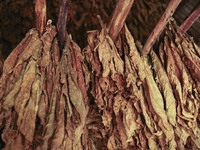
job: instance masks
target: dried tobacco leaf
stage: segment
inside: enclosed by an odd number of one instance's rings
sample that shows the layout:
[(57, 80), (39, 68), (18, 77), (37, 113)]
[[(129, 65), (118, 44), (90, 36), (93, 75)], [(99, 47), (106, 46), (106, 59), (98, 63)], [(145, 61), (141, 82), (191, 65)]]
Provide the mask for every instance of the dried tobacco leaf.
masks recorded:
[(199, 45), (198, 47), (192, 39), (191, 43), (192, 41), (193, 47), (200, 58), (200, 50)]
[[(57, 40), (55, 39), (56, 31), (54, 26), (51, 26), (50, 21), (47, 25), (46, 31), (40, 39), (36, 30), (32, 30), (8, 58), (5, 64), (3, 76), (2, 80), (7, 79), (7, 81), (1, 83), (10, 85), (1, 87), (1, 102), (3, 107), (1, 107), (2, 115), (1, 121), (6, 120), (6, 124), (4, 128), (7, 128), (2, 135), (8, 149), (16, 145), (22, 149), (32, 148), (30, 149), (40, 148), (45, 149), (50, 148), (54, 149), (66, 147), (66, 133), (70, 133), (70, 129), (75, 136), (72, 141), (74, 149), (78, 149), (81, 148), (81, 138), (85, 124), (87, 114), (87, 110), (86, 106), (87, 102), (87, 95), (85, 86), (85, 82), (82, 70), (82, 58), (79, 47), (72, 41), (70, 43), (66, 48), (71, 50), (70, 55), (62, 54), (66, 57), (65, 61), (60, 61), (59, 50)], [(80, 125), (76, 126), (73, 125), (74, 123), (73, 118), (80, 116)], [(65, 117), (65, 111), (67, 111), (67, 120), (68, 124), (66, 124)], [(14, 120), (10, 120), (13, 114), (17, 114)], [(72, 121), (72, 127), (70, 124), (70, 118)], [(17, 142), (20, 137), (21, 141)], [(31, 143), (38, 143), (36, 145)]]
[[(7, 88), (1, 93), (5, 95), (2, 99), (4, 110), (4, 112), (8, 111), (14, 107), (18, 115), (17, 123), (18, 129), (25, 137), (29, 142), (32, 142), (35, 128), (36, 115), (37, 113), (39, 97), (35, 95), (40, 94), (40, 86), (37, 77), (37, 61), (40, 56), (40, 50), (42, 46), (42, 42), (39, 41), (37, 32), (35, 30), (31, 30), (28, 35), (30, 40), (29, 43), (25, 43), (26, 39), (22, 41), (21, 45), (19, 45), (13, 53), (17, 53), (20, 57), (17, 59), (14, 54), (9, 57), (4, 66), (4, 72), (2, 80), (9, 79), (5, 82), (10, 86), (4, 86), (0, 89)], [(15, 61), (9, 61), (13, 55)], [(30, 47), (30, 43), (36, 47)], [(21, 46), (21, 53), (18, 52)], [(23, 62), (29, 61), (27, 64)], [(6, 78), (10, 76), (12, 78)], [(31, 95), (29, 94), (31, 90)], [(10, 92), (7, 90), (10, 89)], [(8, 129), (7, 133), (10, 130)], [(7, 97), (6, 95), (7, 92)], [(9, 137), (4, 137), (7, 138)]]
[(172, 88), (169, 81), (168, 77), (164, 69), (161, 64), (160, 60), (159, 59), (155, 53), (156, 52), (152, 51), (150, 53), (154, 70), (155, 70), (158, 81), (158, 83), (161, 87), (162, 92), (164, 96), (164, 98), (166, 105), (166, 113), (170, 123), (174, 126), (176, 126), (176, 101), (173, 94)]
[[(149, 70), (149, 66), (146, 66), (148, 65), (144, 63), (146, 59), (145, 57), (141, 58), (136, 48), (132, 48), (132, 54), (133, 52), (137, 55), (134, 55), (135, 59), (131, 59), (135, 67), (136, 65), (136, 71), (137, 69), (140, 78), (143, 82), (144, 87), (145, 91), (145, 94), (148, 100), (148, 102), (151, 106), (155, 112), (160, 118), (162, 121), (163, 122), (157, 124), (162, 128), (166, 136), (166, 142), (169, 143), (169, 147), (172, 148), (176, 148), (176, 144), (174, 140), (174, 135), (172, 126), (168, 123), (168, 119), (164, 109), (164, 105), (162, 96), (153, 78), (151, 71)], [(133, 39), (130, 34), (126, 29), (125, 31), (127, 36), (127, 40), (128, 42), (133, 44), (129, 44), (130, 49), (130, 54), (131, 52), (131, 47), (130, 45), (134, 45), (134, 43)], [(137, 63), (140, 62), (140, 64)]]
[[(88, 46), (81, 51), (77, 44), (71, 39), (71, 36), (66, 33), (66, 41), (61, 58), (56, 35), (56, 28), (49, 23), (47, 25), (46, 31), (40, 39), (35, 29), (30, 31), (22, 42), (13, 52), (5, 62), (4, 71), (1, 80), (2, 84), (0, 96), (1, 125), (0, 126), (4, 128), (2, 137), (6, 145), (6, 149), (12, 149), (15, 145), (21, 149), (138, 149), (183, 149), (189, 146), (194, 149), (200, 148), (199, 130), (199, 89), (200, 85), (194, 74), (191, 73), (191, 62), (193, 67), (198, 66), (199, 56), (194, 44), (190, 38), (181, 34), (176, 27), (172, 24), (165, 34), (164, 42), (159, 45), (160, 58), (152, 51), (149, 56), (141, 56), (139, 52), (141, 45), (136, 46), (134, 40), (127, 27), (125, 26), (121, 33), (117, 43), (118, 50), (113, 42), (104, 28), (100, 31), (91, 32), (88, 37)], [(184, 59), (190, 60), (185, 62)]]
[(147, 73), (146, 81), (146, 85), (144, 87), (145, 91), (145, 95), (150, 105), (151, 104), (153, 108), (153, 109), (157, 115), (161, 118), (162, 122), (160, 124), (158, 120), (158, 124), (161, 128), (165, 134), (166, 136), (166, 143), (168, 143), (170, 149), (174, 149), (176, 148), (176, 144), (173, 130), (172, 126), (168, 123), (168, 118), (164, 109), (164, 102), (161, 94), (156, 84), (150, 71), (148, 67), (146, 67), (146, 75)]
[[(175, 60), (173, 62), (174, 69), (175, 67), (178, 68), (173, 70), (173, 71), (176, 75), (179, 81), (179, 84), (181, 84), (181, 87), (177, 95), (175, 96), (179, 96), (176, 98), (180, 99), (178, 110), (179, 115), (184, 118), (190, 120), (191, 118), (195, 119), (193, 118), (198, 115), (195, 114), (197, 113), (196, 108), (194, 101), (195, 94), (194, 96), (192, 92), (196, 90), (192, 89), (195, 87), (195, 83), (190, 74), (190, 73), (187, 68), (187, 64), (186, 61), (183, 60), (183, 61), (180, 59), (184, 59), (184, 51), (181, 45), (183, 43), (179, 42), (182, 41), (186, 40), (184, 35), (182, 35), (177, 27), (174, 27), (175, 25), (171, 23), (170, 24), (171, 33), (169, 35), (169, 31), (166, 32), (169, 37), (170, 43), (169, 41), (170, 45), (169, 47), (168, 42), (165, 42), (168, 46), (169, 49), (167, 50), (171, 50), (171, 54), (172, 54), (171, 60)], [(175, 41), (174, 38), (171, 38), (175, 33)], [(174, 41), (176, 42), (178, 43), (174, 43)], [(179, 32), (174, 32), (177, 31)], [(182, 89), (182, 93), (181, 91)]]
[[(164, 106), (162, 97), (160, 93), (160, 92), (155, 84), (154, 84), (155, 82), (152, 75), (151, 74), (150, 70), (147, 69), (149, 69), (148, 66), (145, 66), (144, 62), (140, 56), (136, 48), (136, 46), (132, 51), (132, 53), (136, 53), (138, 57), (137, 56), (137, 59), (130, 58), (132, 59), (132, 63), (136, 66), (138, 66), (138, 72), (142, 72), (139, 75), (140, 79), (145, 82), (148, 84), (146, 85), (150, 88), (148, 90), (151, 98), (150, 99), (151, 103), (152, 103), (159, 106), (153, 106), (157, 114), (160, 115), (164, 122), (163, 122), (166, 126), (166, 128), (169, 127), (168, 124), (167, 117), (164, 110)], [(128, 39), (131, 43), (131, 39), (133, 44), (134, 43), (133, 38), (131, 38), (130, 32), (127, 31), (129, 30), (124, 30), (128, 33), (127, 34), (129, 33), (129, 35), (127, 35), (127, 41)], [(158, 93), (157, 98), (152, 98), (155, 96), (156, 96), (155, 92), (157, 92)], [(157, 100), (159, 101), (157, 102), (159, 103), (155, 103), (154, 100)], [(145, 74), (145, 77), (141, 76), (144, 74)], [(151, 93), (151, 92), (149, 90), (155, 91)], [(136, 57), (135, 54), (134, 57)], [(140, 64), (138, 63), (139, 61), (140, 63)], [(145, 79), (147, 81), (144, 81)], [(160, 98), (161, 100), (158, 100)], [(132, 43), (131, 45), (133, 45)], [(129, 49), (131, 50), (131, 48)], [(129, 52), (131, 53), (131, 51)], [(143, 78), (144, 80), (142, 80)], [(151, 85), (150, 83), (151, 81)], [(152, 95), (153, 97), (151, 97)]]
[(169, 25), (169, 27), (166, 32), (164, 39), (164, 48), (161, 42), (160, 48), (160, 52), (164, 51), (167, 59), (162, 62), (163, 64), (167, 64), (166, 70), (170, 83), (172, 86), (173, 92), (178, 103), (177, 112), (177, 118), (176, 122), (177, 122), (175, 129), (174, 128), (176, 138), (177, 148), (182, 150), (188, 143), (189, 140), (192, 147), (199, 148), (199, 140), (198, 136), (199, 132), (198, 121), (197, 121), (199, 105), (198, 102), (199, 96), (197, 88), (198, 86), (198, 78), (194, 75), (191, 67), (188, 63), (190, 61), (194, 68), (198, 70), (198, 66), (196, 66), (199, 58), (194, 46), (193, 40), (187, 35), (182, 34), (176, 24), (172, 21)]
[(142, 82), (146, 76), (144, 72), (144, 63), (143, 63), (139, 53), (137, 50), (137, 49), (134, 43), (135, 43), (133, 37), (132, 37), (130, 32), (126, 26), (125, 27), (125, 34), (127, 41), (127, 42), (129, 46), (129, 55), (131, 58), (132, 63), (136, 69), (141, 80)]
[(181, 104), (182, 112), (183, 115), (188, 117), (193, 118), (196, 110), (192, 110), (189, 108), (192, 107), (195, 109), (194, 107), (195, 104), (193, 103), (194, 99), (192, 95), (193, 95), (193, 91), (194, 83), (193, 79), (192, 79), (190, 74), (180, 57), (176, 51), (172, 49), (172, 53), (175, 59), (176, 64), (179, 69), (181, 73), (181, 79), (180, 79), (182, 86), (182, 91), (183, 91)]
[(188, 43), (187, 45), (186, 41), (183, 41), (182, 45), (185, 56), (184, 59), (183, 57), (185, 63), (189, 69), (194, 79), (195, 79), (199, 81), (200, 81), (200, 76), (199, 78), (200, 70), (200, 58), (198, 56), (191, 52), (192, 51), (188, 49)]
[[(59, 80), (60, 76), (59, 61), (59, 50), (58, 45), (56, 39), (53, 41), (52, 48), (52, 52), (50, 53), (52, 61), (53, 66), (52, 67), (52, 71), (53, 77), (52, 79), (54, 84), (51, 95), (50, 104), (49, 102), (48, 116), (47, 118), (45, 130), (43, 138), (43, 143), (41, 147), (41, 149), (47, 149), (49, 146), (50, 148), (49, 141), (51, 137), (52, 137), (55, 132), (56, 126), (56, 106), (57, 101), (60, 99), (60, 94), (61, 88)], [(55, 146), (54, 144), (53, 146)]]
[[(85, 130), (86, 118), (88, 111), (88, 106), (87, 108), (88, 100), (86, 90), (86, 86), (82, 69), (82, 58), (80, 48), (77, 46), (75, 42), (74, 42), (68, 38), (63, 54), (61, 58), (60, 67), (61, 65), (61, 82), (63, 83), (61, 96), (61, 100), (63, 99), (65, 103), (64, 111), (65, 110), (67, 115), (67, 119), (65, 125), (65, 135), (61, 139), (58, 134), (57, 137), (57, 141), (59, 140), (61, 145), (62, 141), (63, 141), (63, 145), (65, 149), (82, 149), (84, 148), (82, 147), (87, 145), (82, 145), (82, 140), (81, 138), (86, 131)], [(54, 143), (57, 144), (59, 143)]]
[(137, 113), (136, 110), (135, 112), (131, 103), (123, 103), (122, 105), (123, 119), (124, 129), (125, 127), (127, 137), (129, 142), (130, 139), (131, 141), (132, 136), (136, 135), (135, 134), (135, 130), (138, 129), (139, 126), (138, 125), (136, 121), (137, 115), (136, 117)]
[(107, 31), (102, 30), (102, 34), (101, 32), (99, 36), (100, 43), (97, 48), (99, 59), (102, 64), (103, 68), (103, 77), (107, 77), (109, 73), (111, 73), (113, 78), (115, 77), (113, 76), (115, 73), (116, 72), (120, 74), (123, 74), (124, 64), (119, 55), (115, 46), (113, 42), (110, 38), (111, 37), (105, 36), (105, 32)]
[(159, 48), (159, 57), (163, 66), (165, 66), (164, 61), (165, 63), (166, 57), (165, 51), (167, 51), (162, 49), (164, 49), (164, 45), (166, 49), (166, 46), (162, 43), (164, 42), (160, 43)]
[[(152, 122), (149, 115), (150, 112), (148, 111), (148, 107), (146, 103), (146, 100), (145, 99), (142, 85), (138, 85), (137, 80), (138, 77), (135, 69), (131, 67), (130, 61), (128, 57), (129, 56), (125, 56), (125, 61), (126, 75), (125, 73), (126, 77), (127, 87), (128, 88), (132, 87), (131, 91), (132, 95), (134, 95), (138, 100), (139, 98), (139, 107), (141, 107), (143, 116), (144, 116), (145, 122), (147, 126), (151, 132), (152, 134), (154, 131), (154, 130), (152, 126)], [(134, 129), (136, 129), (135, 127)], [(130, 139), (130, 136), (129, 137)]]

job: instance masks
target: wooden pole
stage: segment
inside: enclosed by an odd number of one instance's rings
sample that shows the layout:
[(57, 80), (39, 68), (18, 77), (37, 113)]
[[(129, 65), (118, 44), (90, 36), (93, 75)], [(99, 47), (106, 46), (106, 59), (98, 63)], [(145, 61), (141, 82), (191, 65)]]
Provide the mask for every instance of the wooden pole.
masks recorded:
[(161, 17), (155, 28), (153, 30), (147, 40), (143, 48), (143, 54), (147, 54), (151, 51), (150, 50), (154, 44), (157, 38), (159, 38), (159, 37), (163, 30), (166, 26), (169, 20), (169, 18), (171, 18), (175, 11), (178, 6), (182, 0), (171, 0), (166, 9), (164, 13)]
[(200, 15), (200, 1), (193, 10), (192, 12), (187, 18), (181, 25), (180, 27), (183, 34), (184, 33), (191, 27), (191, 26), (198, 18)]
[(61, 53), (65, 45), (66, 39), (66, 24), (68, 12), (69, 4), (69, 0), (60, 0), (60, 5), (58, 18), (57, 25), (58, 39), (59, 49)]
[(117, 36), (121, 30), (128, 15), (133, 4), (134, 0), (119, 0), (119, 2), (117, 4), (112, 17), (108, 25), (109, 34), (112, 40), (115, 41), (115, 40)]
[(39, 33), (39, 34), (41, 37), (45, 29), (46, 23), (46, 0), (35, 0), (35, 7), (36, 23), (36, 28)]

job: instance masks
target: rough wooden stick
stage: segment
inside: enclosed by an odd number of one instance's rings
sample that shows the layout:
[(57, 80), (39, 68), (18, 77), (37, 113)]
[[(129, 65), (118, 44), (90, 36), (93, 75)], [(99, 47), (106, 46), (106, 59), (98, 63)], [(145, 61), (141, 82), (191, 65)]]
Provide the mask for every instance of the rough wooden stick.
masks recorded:
[(46, 25), (46, 0), (35, 0), (35, 6), (36, 22), (36, 28), (39, 33), (40, 37), (43, 33)]
[(179, 4), (182, 0), (171, 0), (166, 9), (164, 13), (150, 35), (147, 40), (143, 48), (143, 54), (148, 54), (150, 50), (154, 44), (157, 38), (159, 37), (163, 30), (166, 26), (168, 22), (170, 17), (172, 17), (172, 16), (174, 13)]
[(191, 26), (198, 18), (200, 15), (200, 1), (193, 10), (192, 12), (187, 18), (181, 25), (180, 27), (183, 34), (184, 33), (191, 27)]
[(69, 0), (60, 0), (60, 4), (59, 13), (57, 24), (58, 40), (58, 42), (60, 51), (61, 53), (65, 45), (66, 37), (66, 24), (68, 12), (69, 4)]
[(134, 1), (135, 0), (119, 0), (119, 2), (117, 4), (112, 17), (108, 25), (109, 34), (112, 40), (114, 41), (121, 30), (128, 15)]

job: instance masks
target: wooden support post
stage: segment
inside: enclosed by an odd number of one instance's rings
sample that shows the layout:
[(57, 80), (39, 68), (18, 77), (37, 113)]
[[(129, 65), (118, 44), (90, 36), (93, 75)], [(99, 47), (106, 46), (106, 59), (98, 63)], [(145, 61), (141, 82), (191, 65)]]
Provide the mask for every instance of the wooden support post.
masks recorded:
[(46, 23), (46, 0), (35, 0), (35, 7), (36, 23), (36, 28), (39, 33), (39, 34), (41, 37), (45, 29)]
[(159, 37), (163, 30), (166, 26), (170, 18), (171, 18), (179, 4), (182, 0), (171, 0), (166, 9), (164, 13), (160, 19), (156, 26), (151, 33), (146, 42), (143, 48), (143, 54), (147, 54), (151, 51), (150, 50), (154, 44), (157, 38), (159, 38)]
[(191, 26), (198, 18), (200, 15), (200, 1), (193, 10), (192, 12), (187, 18), (181, 25), (180, 27), (183, 34), (184, 33), (191, 27)]
[(134, 1), (135, 0), (119, 0), (119, 2), (117, 4), (111, 19), (108, 25), (109, 34), (112, 40), (115, 41), (115, 40), (117, 36), (121, 30), (127, 17), (129, 13), (131, 8)]

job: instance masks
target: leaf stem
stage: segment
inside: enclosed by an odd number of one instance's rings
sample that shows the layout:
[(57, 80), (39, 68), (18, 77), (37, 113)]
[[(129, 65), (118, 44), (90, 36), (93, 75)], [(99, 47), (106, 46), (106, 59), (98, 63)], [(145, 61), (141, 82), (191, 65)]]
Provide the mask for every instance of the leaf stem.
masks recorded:
[(58, 39), (59, 49), (61, 53), (65, 45), (66, 39), (66, 24), (68, 12), (69, 4), (69, 0), (60, 0), (60, 5), (58, 18), (57, 25)]
[(46, 23), (46, 0), (35, 0), (35, 7), (36, 23), (36, 28), (39, 33), (40, 38), (41, 37), (45, 29)]

